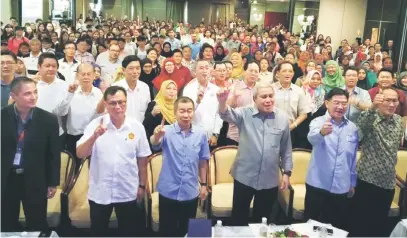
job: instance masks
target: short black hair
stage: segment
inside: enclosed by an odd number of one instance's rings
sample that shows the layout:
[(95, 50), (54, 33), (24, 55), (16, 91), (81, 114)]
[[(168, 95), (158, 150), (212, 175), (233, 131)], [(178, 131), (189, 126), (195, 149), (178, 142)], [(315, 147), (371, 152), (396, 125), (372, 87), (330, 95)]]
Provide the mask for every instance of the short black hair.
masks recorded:
[(386, 62), (384, 61), (387, 60), (391, 60), (393, 62), (392, 58), (388, 57), (384, 57), (382, 60), (382, 63)]
[(109, 87), (105, 90), (103, 97), (104, 99), (104, 101), (106, 101), (108, 96), (110, 96), (115, 95), (118, 91), (122, 91), (127, 99), (127, 93), (126, 91), (123, 87), (119, 86), (111, 86)]
[(82, 42), (86, 42), (84, 43), (88, 44), (88, 42), (86, 38), (87, 37), (82, 37), (84, 36), (80, 37), (79, 37), (76, 42), (76, 44), (78, 44)]
[(2, 50), (1, 52), (1, 56), (6, 55), (11, 56), (16, 64), (17, 61), (17, 58), (16, 53), (15, 55), (12, 51), (8, 50)]
[(174, 111), (176, 111), (177, 110), (180, 103), (192, 103), (193, 107), (194, 108), (195, 108), (195, 104), (193, 100), (191, 98), (184, 96), (180, 96), (182, 97), (178, 97), (174, 103)]
[(254, 64), (258, 66), (259, 71), (260, 71), (260, 67), (259, 63), (258, 63), (255, 61), (251, 61), (250, 63), (248, 60), (244, 66), (244, 68), (245, 72), (248, 68), (250, 64)]
[(334, 88), (326, 94), (325, 99), (326, 100), (330, 100), (335, 96), (339, 96), (344, 95), (348, 100), (349, 98), (349, 93), (345, 90), (338, 87), (336, 87)]
[(233, 67), (233, 63), (231, 61), (227, 60), (225, 61), (223, 61), (225, 65), (228, 64), (232, 65)]
[[(291, 65), (294, 70), (294, 67), (292, 63), (288, 61), (284, 61), (282, 62), (276, 66), (276, 70), (274, 71), (279, 72), (281, 70), (282, 66), (282, 65), (287, 64)], [(286, 55), (290, 54), (292, 53), (289, 53)]]
[(158, 35), (154, 35), (150, 37), (152, 38), (150, 39), (155, 38), (159, 38), (159, 36)]
[(37, 82), (32, 79), (25, 76), (21, 76), (21, 77), (14, 78), (10, 84), (11, 92), (15, 93), (16, 95), (20, 89), (22, 84), (32, 83), (37, 84), (35, 83)]
[(221, 61), (215, 61), (214, 64), (213, 68), (216, 69), (217, 65), (225, 65), (226, 68), (226, 66), (225, 62)]
[(141, 66), (141, 61), (137, 56), (133, 55), (128, 55), (130, 56), (126, 56), (123, 60), (122, 63), (122, 67), (125, 68), (132, 62), (136, 61), (137, 63), (137, 60), (140, 64)]
[(114, 37), (115, 38), (108, 38), (107, 40), (107, 44), (110, 45), (111, 41), (118, 41), (118, 39)]
[(158, 55), (158, 51), (154, 48), (149, 48), (147, 51), (147, 56), (151, 51), (155, 51)]
[(137, 39), (136, 37), (137, 41), (146, 41), (147, 40), (145, 36), (140, 35), (139, 37), (138, 35)]
[(50, 52), (45, 52), (41, 54), (40, 55), (38, 61), (38, 65), (40, 65), (40, 66), (44, 63), (45, 59), (54, 59), (56, 61), (57, 65), (58, 68), (59, 66), (58, 60), (54, 53)]
[(52, 42), (51, 38), (47, 36), (48, 37), (44, 37), (41, 39), (41, 43), (53, 44), (52, 43)]
[(377, 74), (377, 77), (379, 77), (379, 76), (382, 72), (386, 72), (390, 73), (392, 78), (394, 78), (394, 74), (393, 73), (390, 69), (384, 68), (383, 68), (379, 70)]
[(192, 50), (192, 48), (188, 45), (183, 46), (181, 49), (184, 50), (186, 48), (188, 48)]
[(358, 68), (354, 66), (349, 66), (351, 67), (345, 67), (343, 74), (343, 75), (347, 75), (345, 74), (349, 71), (354, 71), (358, 73), (359, 69)]
[(65, 41), (64, 48), (65, 49), (67, 45), (72, 45), (70, 44), (74, 45), (74, 46), (76, 50), (76, 44), (72, 41), (67, 41), (66, 43)]
[(126, 42), (124, 38), (121, 37), (116, 40), (119, 42), (120, 42), (120, 41), (125, 43)]
[(182, 51), (178, 49), (174, 49), (172, 52), (174, 56), (175, 53), (180, 53), (182, 57), (183, 55)]

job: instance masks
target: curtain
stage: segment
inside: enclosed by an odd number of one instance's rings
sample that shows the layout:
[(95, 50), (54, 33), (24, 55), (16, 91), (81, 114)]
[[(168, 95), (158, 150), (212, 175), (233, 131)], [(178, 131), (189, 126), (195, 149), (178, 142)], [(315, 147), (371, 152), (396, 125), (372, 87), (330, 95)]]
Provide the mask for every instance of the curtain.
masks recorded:
[(219, 20), (223, 23), (225, 23), (225, 19), (227, 16), (227, 5), (225, 4), (211, 4), (211, 14), (210, 23), (212, 23), (212, 24), (219, 21)]
[(167, 20), (171, 20), (175, 23), (176, 22), (183, 22), (184, 20), (184, 9), (185, 1), (179, 1), (171, 0), (167, 0), (167, 11), (166, 9)]

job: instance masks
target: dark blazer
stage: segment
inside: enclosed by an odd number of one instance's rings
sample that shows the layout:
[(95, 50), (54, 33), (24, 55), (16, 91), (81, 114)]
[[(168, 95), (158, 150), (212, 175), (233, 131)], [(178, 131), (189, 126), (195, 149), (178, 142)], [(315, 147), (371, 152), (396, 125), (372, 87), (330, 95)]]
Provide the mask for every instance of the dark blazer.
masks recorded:
[[(26, 195), (27, 193), (30, 197), (31, 202), (39, 199), (44, 199), (47, 195), (47, 188), (60, 185), (60, 166), (61, 154), (59, 142), (59, 126), (56, 116), (37, 107), (33, 109), (32, 119), (27, 126), (25, 133), (23, 156), (23, 163)], [(13, 162), (17, 147), (17, 120), (13, 104), (1, 109), (1, 190), (2, 194), (6, 193), (5, 189), (8, 176), (12, 168)]]
[[(143, 122), (143, 127), (144, 125), (145, 129), (150, 146), (151, 148), (150, 138), (153, 134), (154, 133), (154, 129), (159, 125), (160, 125), (163, 117), (161, 113), (157, 114), (159, 115), (153, 116), (151, 113), (153, 109), (156, 104), (156, 101), (151, 101), (148, 105), (148, 107), (145, 113), (145, 118)], [(166, 121), (165, 120), (165, 125), (169, 125), (170, 124)]]

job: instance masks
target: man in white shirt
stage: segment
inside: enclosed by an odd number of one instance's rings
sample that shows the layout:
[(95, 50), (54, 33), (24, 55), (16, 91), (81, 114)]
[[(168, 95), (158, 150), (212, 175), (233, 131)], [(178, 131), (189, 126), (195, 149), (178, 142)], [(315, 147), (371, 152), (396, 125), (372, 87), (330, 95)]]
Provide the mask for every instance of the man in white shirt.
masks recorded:
[(69, 109), (70, 103), (74, 95), (74, 93), (79, 86), (75, 83), (70, 85), (66, 82), (60, 79), (56, 78), (58, 67), (58, 62), (55, 54), (48, 52), (41, 54), (38, 61), (39, 79), (37, 87), (38, 91), (38, 96), (37, 107), (52, 113), (57, 116), (59, 125), (59, 133), (62, 145), (64, 143), (62, 135), (65, 133), (62, 127), (62, 117), (67, 115)]
[(214, 41), (211, 37), (211, 32), (210, 30), (206, 30), (205, 32), (205, 36), (200, 42), (202, 46), (205, 42), (206, 43), (212, 46), (213, 47), (215, 46), (215, 42)]
[(116, 44), (112, 44), (109, 46), (108, 57), (109, 58), (102, 57), (98, 57), (96, 63), (98, 65), (101, 67), (101, 79), (106, 81), (110, 83), (110, 84), (114, 82), (117, 69), (121, 66), (122, 62), (123, 61), (119, 58), (120, 50), (119, 46)]
[[(207, 134), (209, 141), (209, 145), (213, 147), (217, 146), (217, 142), (223, 122), (218, 113), (218, 105), (216, 93), (220, 88), (209, 82), (210, 70), (208, 61), (202, 60), (198, 60), (196, 64), (196, 79), (191, 81), (183, 90), (183, 96), (191, 98), (194, 102), (196, 106), (195, 115), (193, 123), (204, 128)], [(226, 71), (226, 67), (224, 63), (215, 64), (215, 70), (222, 70), (222, 69)]]
[(99, 237), (105, 236), (108, 230), (108, 224), (114, 207), (122, 235), (128, 237), (133, 237), (137, 235), (138, 228), (143, 222), (144, 218), (138, 205), (142, 202), (145, 190), (147, 171), (147, 158), (151, 153), (145, 130), (142, 124), (133, 118), (126, 116), (126, 108), (128, 100), (126, 91), (123, 87), (113, 86), (106, 89), (104, 96), (104, 103), (108, 113), (93, 120), (85, 129), (83, 137), (77, 143), (77, 156), (80, 158), (85, 158), (92, 155), (90, 162), (88, 198), (90, 207), (91, 230), (92, 236)]
[(26, 67), (28, 74), (29, 75), (26, 76), (31, 77), (35, 76), (38, 72), (38, 59), (41, 53), (41, 43), (37, 38), (36, 40), (35, 38), (30, 41), (30, 56), (25, 58), (23, 58), (24, 64)]
[(73, 41), (69, 41), (65, 43), (64, 49), (64, 53), (65, 57), (64, 58), (59, 60), (58, 63), (59, 63), (59, 67), (58, 71), (64, 76), (65, 80), (68, 84), (71, 84), (75, 82), (76, 72), (79, 65), (79, 64), (74, 58), (76, 47), (76, 46)]
[(147, 84), (139, 80), (141, 72), (141, 68), (140, 59), (133, 55), (125, 57), (122, 63), (123, 70), (124, 74), (124, 79), (114, 83), (113, 86), (119, 86), (123, 87), (126, 91), (128, 100), (127, 105), (127, 110), (126, 115), (137, 120), (141, 123), (143, 122), (145, 113), (148, 105), (151, 100), (149, 88)]
[(81, 64), (77, 69), (77, 79), (79, 83), (79, 87), (74, 93), (73, 99), (70, 104), (67, 120), (67, 134), (66, 141), (68, 152), (69, 150), (76, 159), (76, 143), (83, 135), (85, 127), (97, 116), (96, 109), (98, 103), (103, 97), (101, 90), (93, 86), (92, 84), (95, 77), (95, 71), (94, 67), (90, 64)]

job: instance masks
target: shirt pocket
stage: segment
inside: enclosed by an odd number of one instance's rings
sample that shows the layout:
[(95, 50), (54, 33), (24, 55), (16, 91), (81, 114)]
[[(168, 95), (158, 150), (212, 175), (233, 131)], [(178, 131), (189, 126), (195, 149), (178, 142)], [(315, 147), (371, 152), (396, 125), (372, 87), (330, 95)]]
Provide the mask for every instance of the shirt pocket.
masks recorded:
[(267, 138), (266, 143), (270, 143), (270, 146), (274, 148), (279, 149), (283, 131), (281, 129), (277, 128), (270, 128), (265, 132), (267, 133), (266, 140)]
[(351, 153), (353, 154), (357, 148), (358, 144), (359, 140), (358, 142), (358, 137), (354, 135), (347, 135), (346, 138), (346, 146), (345, 150), (349, 153)]

